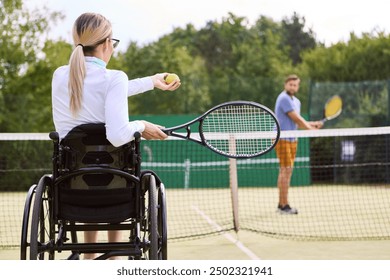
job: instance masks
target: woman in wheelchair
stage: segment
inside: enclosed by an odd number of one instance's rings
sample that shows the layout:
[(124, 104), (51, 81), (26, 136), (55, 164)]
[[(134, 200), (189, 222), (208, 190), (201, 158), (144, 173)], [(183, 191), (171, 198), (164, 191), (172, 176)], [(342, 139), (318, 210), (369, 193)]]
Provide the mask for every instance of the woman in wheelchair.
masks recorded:
[[(146, 121), (128, 121), (128, 97), (157, 88), (163, 90), (174, 91), (180, 86), (180, 82), (176, 81), (167, 85), (164, 80), (165, 73), (156, 74), (152, 76), (130, 80), (124, 72), (117, 70), (110, 70), (106, 68), (115, 49), (120, 41), (113, 38), (111, 23), (102, 15), (91, 13), (86, 13), (79, 16), (73, 25), (73, 38), (75, 47), (70, 58), (69, 65), (59, 67), (53, 74), (52, 87), (52, 99), (53, 119), (55, 127), (61, 141), (73, 128), (83, 124), (94, 123), (105, 123), (106, 139), (115, 147), (119, 147), (133, 140), (136, 132), (140, 133), (144, 139), (157, 139), (161, 140), (167, 137), (161, 130), (159, 126)], [(97, 241), (97, 232), (91, 231), (84, 231), (84, 241), (93, 243)], [(120, 231), (113, 230), (108, 232), (109, 243), (120, 240)], [(84, 258), (94, 258), (94, 254), (85, 254)]]

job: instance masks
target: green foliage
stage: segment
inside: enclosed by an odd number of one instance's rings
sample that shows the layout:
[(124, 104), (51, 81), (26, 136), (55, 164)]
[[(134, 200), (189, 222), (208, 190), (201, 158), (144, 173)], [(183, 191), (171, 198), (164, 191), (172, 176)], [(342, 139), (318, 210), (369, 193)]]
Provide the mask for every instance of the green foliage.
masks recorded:
[(7, 109), (9, 112), (7, 119), (7, 131), (27, 131), (36, 132), (49, 131), (54, 129), (52, 121), (51, 102), (51, 81), (54, 70), (61, 65), (67, 64), (71, 51), (71, 46), (65, 42), (59, 41), (58, 42), (46, 41), (46, 42), (41, 54), (45, 58), (39, 60), (35, 63), (28, 66), (25, 74), (18, 79), (10, 81), (10, 86), (13, 90), (12, 94), (8, 95), (7, 101)]
[(364, 34), (360, 39), (352, 33), (351, 38), (347, 43), (342, 42), (335, 44), (330, 47), (321, 46), (309, 51), (304, 54), (303, 63), (306, 67), (311, 79), (318, 81), (333, 81), (338, 82), (355, 81), (384, 80), (388, 79), (390, 75), (390, 36), (381, 33), (377, 34)]
[[(305, 18), (294, 12), (291, 17), (285, 17), (280, 23), (261, 15), (254, 24), (250, 24), (247, 19), (230, 13), (219, 21), (210, 21), (202, 28), (198, 30), (191, 24), (176, 30), (145, 46), (138, 46), (136, 42), (130, 43), (126, 51), (113, 56), (107, 67), (126, 71), (130, 79), (147, 76), (163, 72), (174, 72), (180, 76), (183, 85), (175, 92), (163, 92), (158, 89), (129, 98), (129, 114), (198, 114), (219, 103), (234, 100), (249, 100), (259, 102), (273, 109), (276, 96), (282, 91), (284, 77), (292, 72), (298, 74), (302, 80), (299, 96), (302, 103), (302, 112), (309, 110), (309, 80), (316, 82), (330, 81), (334, 82), (378, 80), (388, 79), (390, 72), (390, 55), (389, 42), (390, 38), (383, 33), (373, 34), (363, 34), (361, 38), (352, 33), (350, 40), (327, 47), (316, 41), (314, 31), (306, 26)], [(47, 29), (63, 17), (60, 13), (48, 11), (45, 7), (41, 10), (27, 11), (23, 6), (22, 0), (7, 0), (0, 3), (2, 11), (0, 15), (2, 35), (0, 41), (0, 130), (6, 132), (22, 131), (27, 132), (51, 130), (53, 127), (51, 117), (51, 75), (58, 66), (67, 64), (72, 48), (69, 43), (62, 41), (49, 41), (44, 35)], [(365, 106), (373, 114), (379, 114), (376, 106)], [(386, 104), (385, 92), (381, 105)], [(366, 104), (373, 102), (367, 99)]]
[(304, 17), (300, 17), (295, 11), (293, 15), (290, 19), (286, 17), (282, 21), (282, 44), (289, 47), (289, 56), (292, 61), (293, 65), (297, 65), (297, 64), (302, 62), (301, 54), (306, 50), (314, 49), (316, 47), (317, 43), (315, 39), (315, 34), (310, 27), (308, 31), (304, 31), (306, 25), (306, 21)]
[(200, 57), (192, 56), (187, 47), (180, 45), (176, 45), (171, 42), (170, 38), (163, 38), (156, 43), (152, 44), (141, 49), (135, 43), (131, 43), (126, 53), (120, 55), (125, 65), (123, 69), (128, 75), (130, 79), (152, 75), (156, 73), (166, 72), (177, 73), (180, 77), (182, 85), (176, 92), (166, 92), (156, 89), (149, 93), (131, 97), (129, 101), (130, 115), (139, 114), (172, 114), (202, 112), (209, 104), (209, 92), (206, 72), (204, 62)]
[[(56, 63), (62, 63), (60, 54), (55, 52), (60, 43), (47, 41), (44, 35), (49, 29), (50, 23), (54, 22), (62, 17), (59, 13), (53, 13), (44, 8), (40, 11), (36, 10), (31, 12), (25, 9), (21, 0), (2, 0), (0, 6), (0, 132), (22, 132), (43, 131), (52, 127), (50, 96), (51, 75)], [(16, 191), (20, 187), (26, 188), (35, 180), (42, 176), (42, 172), (50, 171), (50, 161), (51, 147), (48, 141), (37, 146), (31, 146), (31, 141), (3, 141), (0, 146), (0, 171), (7, 171), (0, 176), (0, 184), (3, 190)], [(26, 170), (30, 165), (32, 161), (38, 169), (32, 170)], [(63, 55), (69, 56), (69, 52)], [(14, 172), (17, 170), (25, 172)], [(42, 169), (43, 165), (47, 169)]]
[[(302, 113), (309, 111), (311, 119), (321, 118), (323, 104), (330, 95), (341, 94), (345, 105), (342, 116), (331, 124), (336, 127), (379, 126), (389, 124), (389, 86), (387, 81), (390, 75), (390, 36), (382, 32), (362, 34), (360, 38), (352, 32), (349, 42), (340, 42), (328, 47), (316, 41), (314, 31), (306, 26), (305, 18), (296, 13), (278, 22), (262, 15), (251, 25), (246, 18), (230, 14), (218, 21), (211, 21), (198, 30), (191, 24), (178, 29), (145, 46), (138, 46), (136, 42), (130, 43), (126, 51), (118, 53), (111, 58), (108, 68), (125, 70), (131, 79), (163, 72), (174, 72), (180, 76), (183, 85), (175, 92), (163, 92), (158, 89), (129, 98), (129, 115), (146, 115), (199, 114), (219, 103), (234, 100), (249, 100), (259, 102), (273, 109), (277, 95), (282, 91), (285, 76), (292, 73), (298, 74), (302, 81), (298, 96), (302, 103)], [(0, 132), (38, 132), (53, 130), (51, 110), (51, 82), (52, 74), (56, 68), (67, 63), (72, 50), (70, 42), (47, 40), (45, 33), (64, 17), (59, 13), (44, 9), (29, 11), (24, 8), (22, 0), (1, 0), (0, 8)], [(10, 143), (0, 145), (0, 169), (23, 170), (33, 161), (34, 165), (49, 169), (51, 148), (28, 148), (19, 142), (18, 147)], [(32, 175), (26, 171), (23, 178), (12, 172), (0, 177), (0, 185), (13, 189), (12, 181), (27, 187)], [(40, 176), (43, 170), (38, 170), (33, 176)], [(321, 143), (319, 149), (327, 147)]]
[(30, 68), (39, 67), (39, 58), (44, 42), (44, 34), (49, 28), (49, 23), (54, 22), (62, 17), (61, 14), (49, 12), (44, 8), (40, 11), (36, 10), (31, 12), (25, 9), (21, 0), (5, 0), (0, 3), (0, 33), (1, 31), (0, 41), (0, 131), (12, 132), (13, 131), (29, 131), (34, 130), (34, 126), (29, 126), (33, 123), (29, 119), (36, 117), (36, 114), (41, 114), (40, 110), (36, 111), (35, 114), (30, 114), (28, 110), (32, 104), (39, 105), (40, 99), (36, 97), (35, 88), (50, 87), (50, 80), (43, 80), (40, 84), (36, 83), (32, 80)]

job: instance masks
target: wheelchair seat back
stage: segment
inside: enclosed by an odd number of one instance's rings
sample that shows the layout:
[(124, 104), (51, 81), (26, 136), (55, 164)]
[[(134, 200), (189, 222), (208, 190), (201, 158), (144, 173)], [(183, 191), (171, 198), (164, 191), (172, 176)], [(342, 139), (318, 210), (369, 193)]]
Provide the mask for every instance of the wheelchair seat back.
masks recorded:
[(85, 124), (75, 128), (61, 141), (60, 145), (62, 152), (59, 175), (56, 186), (58, 206), (56, 218), (80, 222), (100, 222), (117, 223), (136, 216), (136, 197), (137, 179), (131, 174), (134, 167), (134, 145), (131, 143), (115, 148), (106, 138), (105, 124)]

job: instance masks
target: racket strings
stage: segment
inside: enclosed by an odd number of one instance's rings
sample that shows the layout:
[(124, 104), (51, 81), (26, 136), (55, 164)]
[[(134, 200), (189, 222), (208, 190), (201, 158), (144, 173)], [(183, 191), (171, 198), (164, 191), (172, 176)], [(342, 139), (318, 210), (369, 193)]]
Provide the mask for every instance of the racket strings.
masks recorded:
[(263, 108), (251, 105), (230, 105), (219, 108), (208, 115), (204, 120), (202, 124), (203, 136), (206, 143), (209, 147), (214, 149), (223, 154), (236, 157), (243, 157), (254, 156), (258, 154), (262, 154), (272, 148), (278, 135), (276, 121), (273, 115)]
[(341, 113), (342, 107), (342, 99), (338, 96), (334, 96), (326, 103), (325, 107), (324, 114), (326, 118), (333, 118), (337, 116)]

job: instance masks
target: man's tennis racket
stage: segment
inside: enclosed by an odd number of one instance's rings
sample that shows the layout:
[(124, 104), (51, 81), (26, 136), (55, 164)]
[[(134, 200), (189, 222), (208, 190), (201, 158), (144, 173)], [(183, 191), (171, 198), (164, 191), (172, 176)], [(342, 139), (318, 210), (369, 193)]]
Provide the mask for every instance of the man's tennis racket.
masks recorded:
[(337, 117), (341, 114), (342, 110), (342, 100), (340, 96), (336, 95), (335, 95), (328, 99), (328, 100), (325, 105), (324, 110), (324, 118), (321, 120), (323, 124), (324, 123), (329, 120), (331, 120)]
[[(177, 126), (163, 129), (163, 132), (170, 136), (177, 137), (195, 142), (204, 146), (221, 155), (231, 158), (249, 158), (262, 155), (270, 151), (275, 146), (279, 139), (280, 135), (280, 126), (273, 112), (265, 106), (254, 102), (242, 101), (233, 101), (220, 104), (214, 107), (195, 119), (187, 123)], [(191, 137), (191, 125), (198, 125), (198, 138)], [(185, 130), (181, 134), (179, 130)]]

